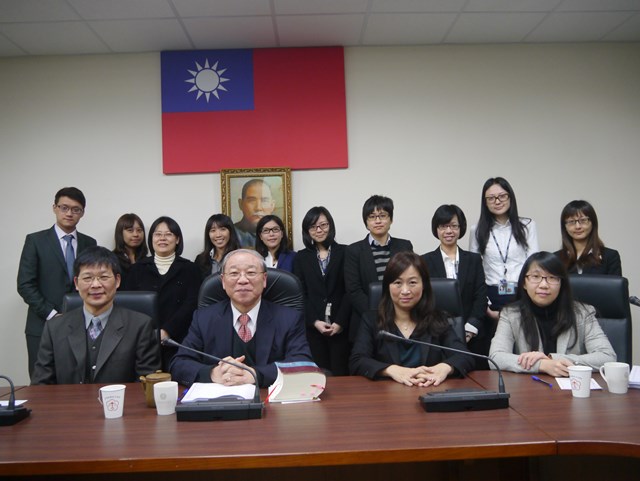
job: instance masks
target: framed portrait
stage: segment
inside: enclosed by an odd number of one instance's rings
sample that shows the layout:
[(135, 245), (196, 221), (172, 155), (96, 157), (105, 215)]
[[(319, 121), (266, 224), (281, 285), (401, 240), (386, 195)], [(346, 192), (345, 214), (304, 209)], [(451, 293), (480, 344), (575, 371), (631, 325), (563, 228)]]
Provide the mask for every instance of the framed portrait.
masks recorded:
[(230, 217), (233, 221), (242, 247), (255, 248), (256, 225), (263, 216), (271, 214), (279, 216), (285, 225), (289, 242), (292, 247), (292, 210), (291, 187), (291, 168), (257, 168), (253, 169), (224, 169), (220, 170), (222, 212)]

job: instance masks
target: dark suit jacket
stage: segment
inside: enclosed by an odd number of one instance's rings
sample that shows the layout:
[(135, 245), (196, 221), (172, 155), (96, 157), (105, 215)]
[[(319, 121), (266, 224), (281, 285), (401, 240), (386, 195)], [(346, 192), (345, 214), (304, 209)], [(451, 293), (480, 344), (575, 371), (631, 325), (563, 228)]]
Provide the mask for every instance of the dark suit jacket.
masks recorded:
[(298, 252), (294, 262), (293, 272), (300, 280), (303, 286), (303, 292), (305, 303), (305, 321), (308, 327), (312, 329), (315, 320), (324, 320), (327, 303), (331, 303), (331, 320), (341, 326), (347, 333), (351, 312), (350, 302), (346, 293), (344, 275), (344, 258), (346, 250), (346, 246), (334, 242), (331, 246), (331, 256), (325, 277), (323, 276), (317, 258), (317, 250), (306, 248)]
[(278, 259), (277, 268), (283, 270), (290, 272), (293, 272), (293, 267), (295, 258), (297, 253), (294, 251), (288, 251), (281, 254)]
[[(459, 255), (458, 274), (458, 280), (461, 292), (461, 296), (465, 321), (470, 323), (480, 331), (483, 327), (483, 321), (486, 315), (487, 301), (487, 296), (484, 269), (482, 263), (481, 255), (458, 248)], [(447, 275), (439, 246), (434, 251), (427, 253), (422, 256), (426, 263), (430, 277), (437, 278), (446, 278)]]
[[(27, 335), (38, 336), (42, 334), (46, 318), (53, 309), (62, 313), (62, 301), (65, 294), (76, 290), (69, 278), (63, 251), (53, 226), (49, 229), (27, 235), (20, 260), (17, 281), (17, 288), (20, 295), (29, 306), (25, 331)], [(78, 232), (76, 256), (85, 249), (97, 244), (95, 239)]]
[[(154, 372), (160, 368), (159, 346), (153, 332), (151, 317), (127, 309), (114, 306), (103, 333), (93, 383), (125, 383), (137, 381), (140, 376)], [(74, 384), (90, 382), (86, 377), (87, 359), (87, 337), (83, 312), (81, 307), (63, 315), (52, 319), (45, 324), (37, 360), (31, 380), (32, 384)]]
[[(255, 336), (256, 346), (256, 363), (255, 368), (259, 376), (262, 388), (271, 385), (277, 377), (276, 362), (312, 361), (306, 338), (302, 313), (294, 309), (278, 305), (263, 299), (259, 311)], [(233, 317), (230, 300), (226, 300), (197, 310), (194, 314), (191, 326), (183, 344), (194, 349), (222, 358), (232, 354), (235, 331), (233, 327)], [(217, 363), (208, 359), (203, 359), (198, 355), (183, 349), (179, 349), (171, 364), (172, 378), (182, 384), (189, 385), (195, 382), (211, 382), (210, 371)]]
[(137, 262), (133, 265), (127, 277), (125, 286), (121, 290), (133, 290), (154, 291), (158, 293), (158, 327), (167, 331), (171, 338), (179, 342), (183, 339), (187, 332), (192, 318), (193, 312), (197, 307), (197, 300), (201, 279), (200, 269), (192, 262), (177, 255), (168, 272), (164, 275), (160, 275), (152, 257), (148, 257)]
[[(349, 334), (349, 338), (352, 342), (357, 335), (357, 331), (360, 320), (369, 309), (368, 291), (370, 282), (378, 281), (378, 277), (370, 245), (367, 238), (350, 245), (346, 248), (344, 267), (346, 289), (349, 295), (352, 307), (352, 311)], [(402, 251), (413, 251), (413, 247), (411, 242), (407, 240), (392, 237), (390, 245), (391, 257), (395, 254)]]
[[(621, 259), (617, 250), (604, 247), (602, 254), (601, 264), (594, 266), (590, 266), (583, 269), (583, 274), (598, 274), (607, 275), (622, 276)], [(569, 271), (569, 273), (577, 273), (577, 267), (574, 265)], [(556, 251), (555, 254), (560, 257), (561, 251)]]
[[(402, 342), (398, 342), (377, 338), (378, 329), (372, 316), (366, 315), (361, 324), (350, 358), (350, 370), (352, 375), (360, 375), (373, 379), (381, 378), (379, 372), (391, 365), (401, 365), (401, 346)], [(431, 366), (444, 362), (450, 365), (460, 374), (464, 374), (474, 369), (474, 361), (472, 357), (463, 354), (449, 353), (439, 349), (420, 345), (421, 365)], [(426, 333), (416, 338), (413, 334), (410, 339), (414, 339), (466, 351), (469, 349), (464, 344), (450, 326), (447, 331), (440, 336), (436, 337)], [(401, 336), (400, 331), (394, 326), (391, 333)]]

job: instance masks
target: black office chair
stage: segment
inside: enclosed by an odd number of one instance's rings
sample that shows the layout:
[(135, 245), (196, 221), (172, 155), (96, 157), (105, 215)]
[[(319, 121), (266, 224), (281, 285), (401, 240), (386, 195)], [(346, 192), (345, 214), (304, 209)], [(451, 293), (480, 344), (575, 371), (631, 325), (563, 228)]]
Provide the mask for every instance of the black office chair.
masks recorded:
[[(460, 339), (464, 342), (465, 336), (463, 310), (458, 281), (457, 279), (439, 278), (430, 278), (436, 308), (447, 312), (451, 317), (452, 326)], [(382, 282), (376, 281), (369, 284), (369, 309), (375, 312), (378, 308), (382, 293)]]
[[(302, 292), (302, 286), (300, 280), (290, 272), (277, 269), (267, 268), (267, 283), (262, 298), (278, 304), (294, 308), (302, 312), (304, 311), (304, 300)], [(211, 275), (204, 280), (200, 288), (198, 298), (198, 307), (200, 308), (228, 299), (228, 297), (222, 286), (222, 280), (219, 273)]]
[(596, 310), (596, 315), (600, 324), (616, 353), (618, 361), (632, 364), (632, 323), (628, 289), (628, 280), (623, 277), (606, 275), (586, 274), (581, 275), (573, 274), (569, 276), (571, 289), (575, 300), (592, 305)]

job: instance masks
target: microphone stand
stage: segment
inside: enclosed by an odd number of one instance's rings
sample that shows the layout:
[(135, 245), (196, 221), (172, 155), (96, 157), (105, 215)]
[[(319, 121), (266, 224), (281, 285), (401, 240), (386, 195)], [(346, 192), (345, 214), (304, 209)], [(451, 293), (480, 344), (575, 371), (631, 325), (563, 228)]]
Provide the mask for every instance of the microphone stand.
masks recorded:
[(493, 364), (498, 374), (498, 392), (474, 389), (452, 390), (428, 393), (418, 397), (426, 412), (451, 412), (473, 410), (487, 410), (508, 408), (510, 395), (506, 393), (502, 374), (500, 368), (490, 357), (483, 355), (413, 339), (408, 339), (383, 330), (377, 332), (380, 338), (397, 342), (404, 342), (424, 345), (442, 350), (484, 359)]
[(246, 371), (250, 373), (254, 380), (255, 386), (254, 400), (238, 399), (231, 400), (225, 397), (203, 401), (198, 401), (186, 403), (181, 403), (176, 406), (177, 421), (196, 421), (229, 420), (258, 419), (262, 417), (262, 413), (264, 409), (264, 404), (261, 400), (260, 395), (260, 390), (256, 375), (252, 370), (236, 362), (229, 361), (207, 353), (189, 347), (177, 342), (170, 338), (162, 340), (162, 345), (169, 345), (192, 352), (201, 356), (209, 358), (215, 361), (227, 364)]
[(13, 382), (9, 377), (0, 374), (0, 378), (7, 380), (10, 386), (10, 397), (7, 407), (0, 407), (0, 426), (8, 426), (13, 425), (29, 416), (32, 411), (23, 406), (15, 406), (15, 388)]

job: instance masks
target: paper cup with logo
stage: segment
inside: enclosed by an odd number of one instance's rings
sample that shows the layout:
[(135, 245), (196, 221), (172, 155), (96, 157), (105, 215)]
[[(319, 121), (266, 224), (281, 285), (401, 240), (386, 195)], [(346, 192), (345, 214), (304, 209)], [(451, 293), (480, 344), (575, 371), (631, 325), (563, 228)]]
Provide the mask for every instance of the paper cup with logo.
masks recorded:
[(630, 365), (629, 364), (618, 362), (607, 362), (602, 366), (600, 368), (600, 373), (607, 384), (609, 392), (619, 394), (624, 394), (628, 392)]
[(160, 382), (153, 385), (155, 402), (158, 415), (169, 415), (175, 413), (178, 395), (178, 383), (174, 381), (167, 381), (163, 382)]
[(579, 398), (586, 398), (590, 396), (590, 388), (592, 373), (591, 367), (580, 365), (568, 366), (571, 388), (573, 396)]
[(123, 417), (125, 393), (126, 386), (121, 384), (117, 384), (115, 385), (109, 385), (100, 388), (98, 400), (102, 404), (105, 418), (110, 419)]

